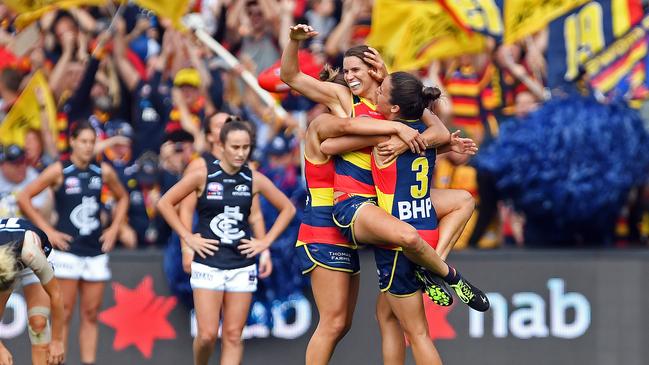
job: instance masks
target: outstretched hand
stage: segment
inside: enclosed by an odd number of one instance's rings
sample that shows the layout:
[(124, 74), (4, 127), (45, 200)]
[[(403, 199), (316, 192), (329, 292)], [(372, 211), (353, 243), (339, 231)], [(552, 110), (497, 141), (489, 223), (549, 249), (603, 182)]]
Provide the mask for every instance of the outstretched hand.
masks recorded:
[(464, 138), (460, 137), (460, 130), (457, 130), (451, 134), (450, 147), (452, 151), (457, 153), (471, 155), (475, 155), (478, 150), (477, 144), (470, 138)]
[(314, 37), (319, 34), (313, 27), (303, 24), (297, 24), (297, 25), (290, 27), (290, 39), (300, 41), (306, 40)]

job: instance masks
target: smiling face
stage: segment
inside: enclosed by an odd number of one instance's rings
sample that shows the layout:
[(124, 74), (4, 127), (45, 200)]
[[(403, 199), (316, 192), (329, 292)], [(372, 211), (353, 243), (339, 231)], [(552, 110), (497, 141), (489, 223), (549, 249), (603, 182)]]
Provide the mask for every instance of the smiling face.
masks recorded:
[(360, 96), (368, 98), (373, 98), (373, 94), (378, 84), (370, 75), (368, 71), (370, 70), (369, 66), (366, 64), (359, 58), (355, 56), (349, 56), (344, 58), (343, 63), (343, 73), (345, 81), (354, 95)]

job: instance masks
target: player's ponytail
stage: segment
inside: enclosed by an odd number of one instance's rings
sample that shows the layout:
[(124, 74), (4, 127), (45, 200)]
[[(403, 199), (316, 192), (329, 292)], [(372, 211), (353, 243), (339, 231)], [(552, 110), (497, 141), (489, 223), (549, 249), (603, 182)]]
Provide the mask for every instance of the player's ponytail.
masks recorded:
[(15, 255), (13, 251), (13, 245), (9, 244), (0, 247), (0, 291), (8, 290), (12, 286), (16, 276), (18, 269), (17, 261)]
[(438, 87), (432, 86), (434, 87), (430, 87), (424, 86), (422, 89), (422, 93), (421, 93), (424, 104), (426, 107), (430, 106), (430, 105), (441, 97), (441, 91)]
[(441, 97), (441, 90), (436, 87), (425, 87), (419, 79), (413, 75), (406, 72), (395, 72), (390, 74), (391, 86), (390, 103), (400, 107), (399, 116), (404, 119), (418, 119), (422, 116), (424, 109), (430, 107), (432, 103)]
[(343, 74), (340, 72), (339, 68), (333, 68), (330, 64), (325, 64), (319, 74), (319, 79), (322, 81), (335, 83), (347, 87), (347, 83), (345, 82)]

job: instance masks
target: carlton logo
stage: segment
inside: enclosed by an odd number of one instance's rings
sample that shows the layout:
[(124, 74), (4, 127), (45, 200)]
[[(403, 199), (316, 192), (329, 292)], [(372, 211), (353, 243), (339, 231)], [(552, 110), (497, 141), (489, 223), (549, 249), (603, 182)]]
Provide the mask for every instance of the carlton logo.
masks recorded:
[[(491, 303), (491, 308), (486, 314), (469, 309), (469, 337), (474, 338), (483, 338), (490, 334), (496, 338), (505, 338), (510, 336), (521, 339), (557, 337), (555, 338), (572, 339), (577, 338), (585, 334), (591, 323), (591, 306), (587, 298), (581, 293), (565, 291), (565, 280), (558, 278), (552, 278), (547, 281), (547, 287), (549, 291), (549, 302), (540, 295), (533, 292), (520, 292), (512, 295), (511, 303), (500, 293), (486, 293)], [(453, 339), (457, 337), (455, 329), (449, 322), (447, 317), (457, 306), (462, 305), (456, 298), (456, 302), (450, 307), (439, 307), (426, 300), (425, 304), (430, 334), (433, 339)], [(491, 320), (486, 322), (485, 317)]]
[(153, 280), (151, 276), (145, 276), (135, 289), (130, 289), (118, 283), (112, 283), (115, 305), (99, 314), (99, 320), (106, 325), (115, 329), (115, 337), (113, 343), (114, 350), (119, 351), (123, 350), (133, 344), (147, 360), (152, 357), (155, 340), (168, 340), (176, 338), (176, 331), (167, 319), (168, 314), (175, 308), (177, 301), (174, 297), (157, 296), (153, 290)]

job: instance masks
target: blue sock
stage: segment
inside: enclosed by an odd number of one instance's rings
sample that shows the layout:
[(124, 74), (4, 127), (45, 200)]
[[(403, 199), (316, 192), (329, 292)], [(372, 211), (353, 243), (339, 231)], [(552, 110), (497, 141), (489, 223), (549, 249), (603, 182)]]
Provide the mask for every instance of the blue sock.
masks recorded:
[(459, 273), (456, 269), (451, 266), (447, 264), (447, 265), (449, 269), (449, 273), (443, 278), (445, 282), (446, 282), (452, 285), (455, 284), (460, 281), (461, 277)]

